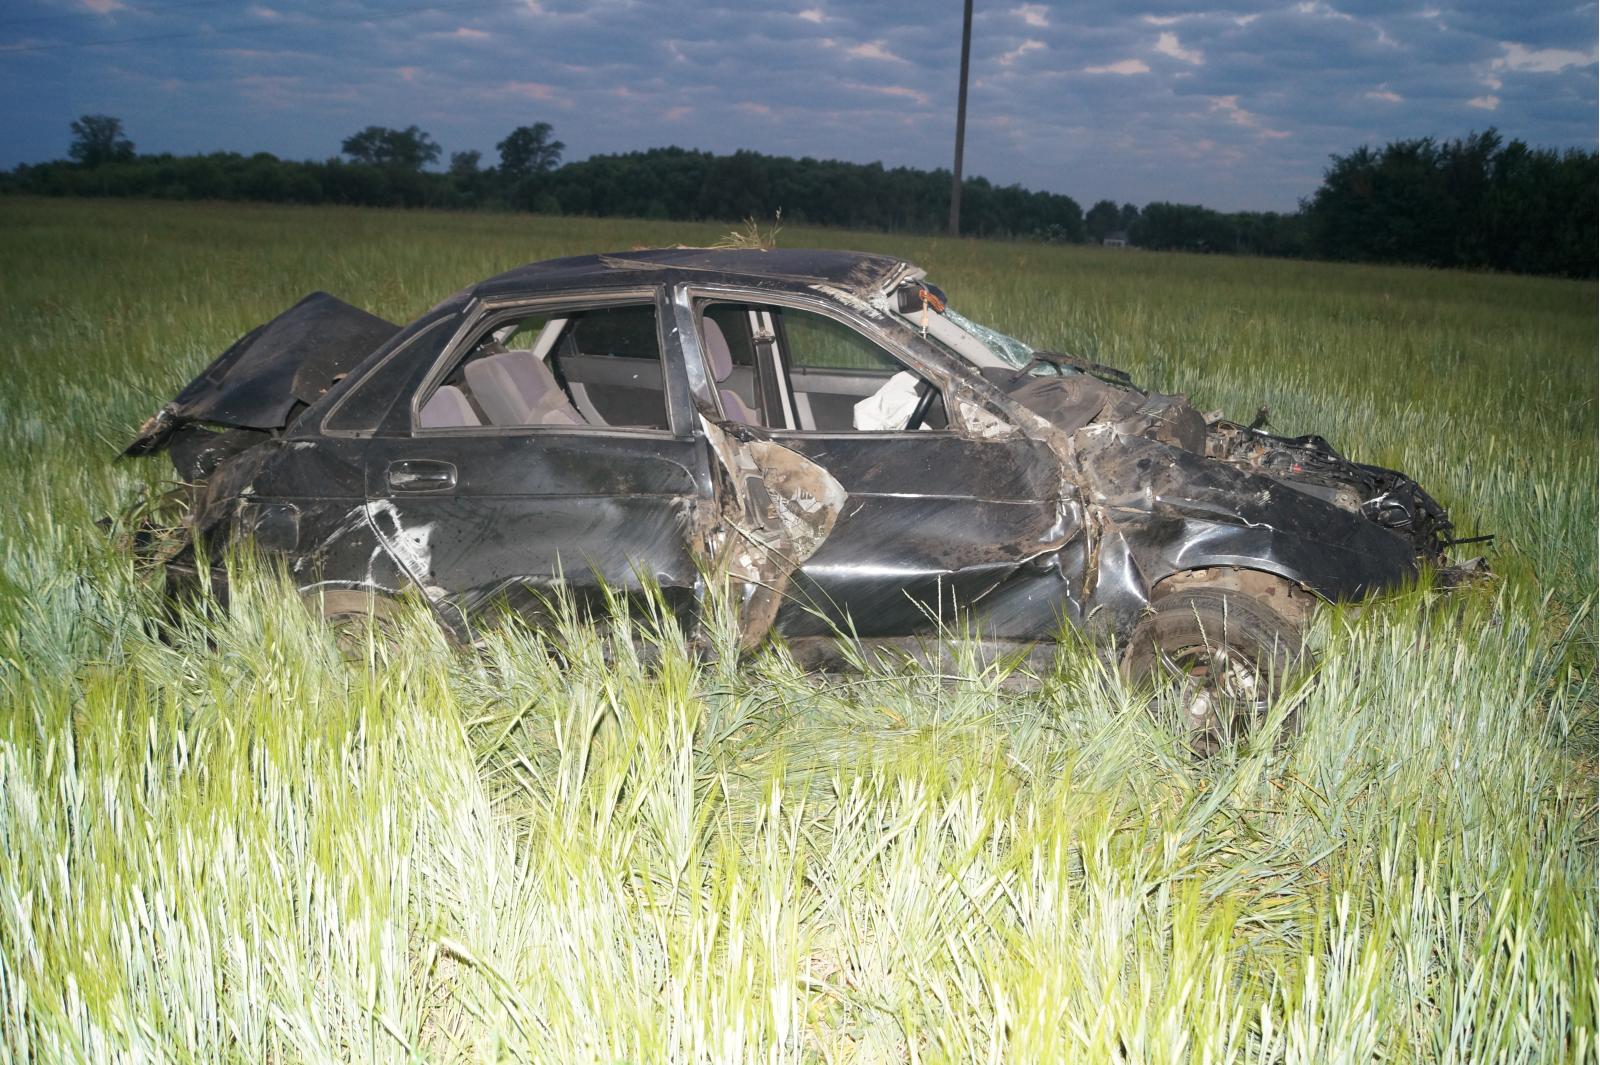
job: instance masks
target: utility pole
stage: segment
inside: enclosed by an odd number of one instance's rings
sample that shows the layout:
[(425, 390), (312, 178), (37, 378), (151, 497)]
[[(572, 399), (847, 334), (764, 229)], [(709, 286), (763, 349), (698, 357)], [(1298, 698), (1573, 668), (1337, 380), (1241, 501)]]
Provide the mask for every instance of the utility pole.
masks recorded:
[(959, 236), (964, 143), (973, 0), (964, 0), (963, 32), (962, 39), (953, 178), (950, 206), (949, 228), (952, 236)]

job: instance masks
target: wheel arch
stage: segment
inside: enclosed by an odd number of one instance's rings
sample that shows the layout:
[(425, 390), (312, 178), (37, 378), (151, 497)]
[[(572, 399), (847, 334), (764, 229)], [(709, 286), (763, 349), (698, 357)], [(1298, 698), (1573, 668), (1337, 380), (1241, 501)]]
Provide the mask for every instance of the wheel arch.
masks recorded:
[(1303, 625), (1308, 622), (1316, 603), (1328, 601), (1327, 597), (1315, 588), (1285, 572), (1263, 566), (1243, 566), (1232, 563), (1214, 563), (1173, 570), (1151, 582), (1148, 599), (1152, 604), (1166, 597), (1190, 588), (1203, 587), (1241, 594), (1265, 602), (1289, 619)]

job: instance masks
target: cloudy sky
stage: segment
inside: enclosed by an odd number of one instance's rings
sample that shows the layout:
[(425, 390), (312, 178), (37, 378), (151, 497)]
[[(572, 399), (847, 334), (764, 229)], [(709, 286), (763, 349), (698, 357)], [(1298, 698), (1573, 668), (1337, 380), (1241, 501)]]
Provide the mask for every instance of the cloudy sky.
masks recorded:
[[(449, 151), (475, 148), (492, 158), (495, 143), (516, 125), (545, 119), (567, 145), (567, 158), (671, 144), (725, 152), (736, 148), (930, 168), (949, 165), (960, 42), (960, 0), (903, 3), (761, 0), (743, 5), (664, 0), (261, 0), (6, 0), (0, 20), (0, 167), (64, 156), (71, 118), (90, 111), (118, 115), (141, 151), (265, 150), (290, 159), (332, 157), (344, 135), (369, 124), (421, 126)], [(1404, 136), (1457, 136), (1490, 126), (1538, 145), (1596, 147), (1596, 4), (1561, 0), (1308, 0), (1283, 4), (1223, 0), (1215, 8), (1172, 0), (1097, 0), (1068, 4), (976, 0), (966, 172), (1093, 200), (1199, 202), (1225, 209), (1290, 209), (1316, 186), (1329, 154)]]

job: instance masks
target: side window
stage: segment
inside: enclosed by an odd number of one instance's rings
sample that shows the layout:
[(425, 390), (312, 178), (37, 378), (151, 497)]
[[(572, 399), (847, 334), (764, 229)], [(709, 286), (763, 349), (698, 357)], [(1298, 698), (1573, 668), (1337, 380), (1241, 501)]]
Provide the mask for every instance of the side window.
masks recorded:
[(888, 377), (904, 369), (900, 363), (868, 338), (835, 319), (804, 311), (786, 308), (778, 311), (788, 365), (791, 371), (842, 369)]
[(907, 429), (945, 429), (948, 425), (943, 399), (938, 390), (872, 340), (834, 318), (793, 308), (771, 308), (799, 429), (819, 431), (897, 431)]
[(548, 311), (497, 322), (472, 342), (466, 354), (418, 406), (417, 429), (476, 427), (586, 426), (669, 429), (655, 306), (642, 303), (596, 308)]

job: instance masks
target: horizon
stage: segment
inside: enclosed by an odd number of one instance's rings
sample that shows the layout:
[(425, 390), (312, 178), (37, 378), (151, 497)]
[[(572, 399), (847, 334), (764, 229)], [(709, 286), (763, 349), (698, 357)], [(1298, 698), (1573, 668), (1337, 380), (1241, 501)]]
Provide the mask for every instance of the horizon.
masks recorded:
[[(845, 9), (803, 1), (742, 10), (620, 0), (591, 5), (507, 0), (396, 6), (337, 0), (315, 9), (301, 3), (249, 4), (195, 18), (196, 0), (23, 0), (13, 17), (0, 21), (0, 84), (19, 106), (0, 124), (0, 168), (65, 158), (70, 122), (84, 112), (115, 115), (142, 154), (272, 153), (282, 159), (332, 159), (343, 138), (369, 125), (422, 127), (448, 153), (476, 149), (491, 166), (497, 141), (516, 126), (547, 120), (567, 147), (564, 162), (671, 146), (723, 155), (738, 151), (948, 172), (951, 166), (960, 4), (901, 25), (897, 8)], [(1064, 12), (1048, 4), (1007, 3), (975, 11), (965, 176), (1071, 196), (1085, 207), (1099, 200), (1201, 204), (1221, 211), (1292, 211), (1317, 188), (1330, 156), (1402, 139), (1454, 140), (1491, 127), (1537, 148), (1595, 150), (1595, 4), (1546, 9), (1436, 4), (1393, 13), (1373, 3), (1238, 4), (1199, 12), (1158, 0), (1134, 11)]]

